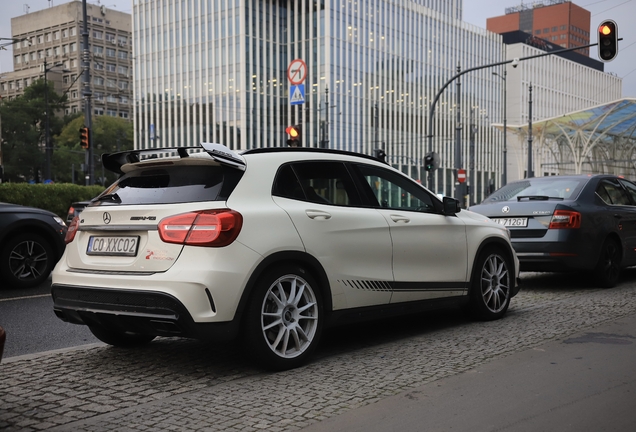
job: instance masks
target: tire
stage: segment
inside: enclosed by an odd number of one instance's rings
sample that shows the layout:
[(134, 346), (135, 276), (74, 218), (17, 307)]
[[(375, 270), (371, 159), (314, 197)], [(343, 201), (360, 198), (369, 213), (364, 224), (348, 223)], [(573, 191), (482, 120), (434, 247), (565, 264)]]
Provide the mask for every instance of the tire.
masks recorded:
[(95, 326), (89, 326), (90, 331), (96, 338), (105, 343), (114, 346), (126, 348), (131, 348), (141, 346), (150, 343), (156, 336), (134, 333), (117, 331)]
[(616, 286), (620, 278), (621, 268), (620, 269), (621, 257), (621, 253), (619, 244), (615, 240), (607, 238), (603, 244), (597, 265), (596, 266), (594, 272), (594, 276), (597, 283), (600, 287), (609, 288)]
[(504, 316), (508, 308), (510, 302), (512, 285), (514, 282), (514, 276), (508, 255), (503, 253), (497, 248), (488, 248), (481, 252), (475, 263), (471, 285), (469, 304), (469, 311), (473, 317), (485, 321), (498, 319)]
[(2, 275), (3, 282), (2, 286), (6, 286), (12, 288), (30, 288), (38, 285), (42, 283), (47, 279), (53, 268), (56, 261), (53, 248), (47, 240), (38, 234), (32, 233), (25, 233), (13, 237), (7, 240), (0, 252), (0, 275)]
[(321, 294), (316, 282), (303, 268), (296, 265), (285, 265), (266, 272), (255, 286), (251, 300), (246, 312), (245, 334), (250, 356), (266, 368), (279, 371), (295, 368), (305, 363), (313, 353), (321, 336), (323, 316), (323, 310)]

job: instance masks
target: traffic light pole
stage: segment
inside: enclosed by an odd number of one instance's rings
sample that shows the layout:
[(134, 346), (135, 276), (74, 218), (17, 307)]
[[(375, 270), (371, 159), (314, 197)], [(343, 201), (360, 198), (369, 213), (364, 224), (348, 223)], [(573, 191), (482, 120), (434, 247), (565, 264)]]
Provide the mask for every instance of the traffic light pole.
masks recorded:
[(86, 0), (82, 0), (83, 18), (82, 43), (83, 47), (82, 57), (83, 77), (83, 90), (85, 114), (84, 119), (84, 125), (89, 131), (89, 147), (87, 153), (88, 179), (87, 184), (94, 185), (94, 172), (93, 151), (94, 147), (93, 138), (94, 134), (90, 132), (92, 128), (92, 120), (91, 116), (92, 112), (91, 101), (92, 94), (90, 86), (90, 58), (87, 10)]
[[(563, 49), (553, 51), (515, 59), (509, 60), (473, 67), (459, 72), (449, 79), (440, 89), (437, 93), (432, 103), (429, 111), (428, 128), (428, 153), (433, 152), (433, 135), (434, 137), (433, 121), (436, 105), (443, 91), (455, 80), (467, 73), (477, 70), (499, 66), (515, 62), (518, 62), (551, 55), (578, 50), (598, 45), (598, 43)], [(432, 190), (434, 189), (433, 178), (433, 170), (428, 171), (427, 187)]]

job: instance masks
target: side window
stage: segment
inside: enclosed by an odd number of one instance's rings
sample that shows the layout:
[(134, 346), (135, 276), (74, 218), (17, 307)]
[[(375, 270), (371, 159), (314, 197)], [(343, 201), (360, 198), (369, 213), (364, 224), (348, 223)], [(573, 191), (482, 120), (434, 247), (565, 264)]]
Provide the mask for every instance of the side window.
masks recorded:
[(289, 198), (323, 204), (346, 206), (360, 205), (361, 201), (359, 197), (353, 181), (343, 163), (319, 161), (315, 162), (302, 162), (286, 165), (280, 169), (276, 179), (273, 194)]
[(599, 183), (596, 191), (599, 196), (608, 204), (613, 205), (630, 205), (631, 203), (629, 197), (625, 191), (616, 180), (604, 180)]
[(437, 199), (420, 187), (412, 182), (407, 178), (389, 170), (369, 165), (356, 165), (356, 168), (367, 183), (373, 195), (376, 199), (379, 207), (383, 208), (425, 212), (430, 213), (439, 212), (441, 208), (441, 203)]
[(624, 186), (631, 198), (632, 202), (632, 203), (636, 203), (636, 185), (628, 181), (623, 180), (619, 180), (622, 185)]

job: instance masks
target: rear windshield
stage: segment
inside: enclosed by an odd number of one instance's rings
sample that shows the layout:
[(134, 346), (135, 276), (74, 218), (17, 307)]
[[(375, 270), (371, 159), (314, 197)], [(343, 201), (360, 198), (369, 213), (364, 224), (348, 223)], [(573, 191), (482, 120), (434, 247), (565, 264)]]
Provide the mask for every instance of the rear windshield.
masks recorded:
[(224, 166), (202, 165), (182, 165), (136, 170), (124, 175), (95, 199), (91, 205), (111, 204), (118, 205), (149, 204), (165, 204), (207, 201), (225, 201), (234, 189), (244, 172), (233, 168)]
[(541, 198), (548, 199), (553, 198), (566, 200), (575, 199), (578, 195), (583, 186), (588, 180), (587, 178), (576, 179), (570, 178), (566, 179), (557, 177), (543, 177), (523, 180), (511, 183), (501, 188), (485, 199), (482, 203), (488, 203), (506, 201), (512, 200), (516, 201), (521, 198)]

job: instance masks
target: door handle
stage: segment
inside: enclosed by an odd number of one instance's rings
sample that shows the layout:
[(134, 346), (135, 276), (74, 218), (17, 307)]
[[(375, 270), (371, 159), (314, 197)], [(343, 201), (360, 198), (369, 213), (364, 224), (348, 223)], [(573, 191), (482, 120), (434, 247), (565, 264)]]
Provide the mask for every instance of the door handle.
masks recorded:
[(399, 223), (409, 223), (411, 219), (404, 216), (393, 214), (391, 214), (390, 217), (394, 222)]
[(316, 210), (306, 210), (306, 213), (308, 217), (312, 219), (325, 220), (329, 219), (332, 217), (330, 213), (324, 211)]

